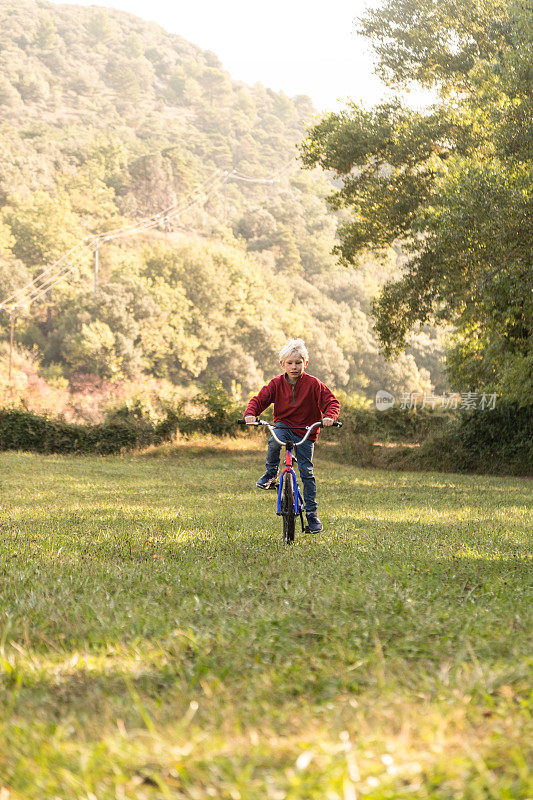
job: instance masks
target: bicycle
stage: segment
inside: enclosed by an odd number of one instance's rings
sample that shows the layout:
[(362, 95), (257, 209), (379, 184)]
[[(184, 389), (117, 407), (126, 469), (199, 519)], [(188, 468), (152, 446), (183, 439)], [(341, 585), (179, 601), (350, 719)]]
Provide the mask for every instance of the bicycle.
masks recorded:
[[(322, 421), (317, 422), (305, 428), (306, 432), (305, 436), (298, 442), (291, 441), (283, 442), (277, 437), (274, 426), (259, 418), (255, 422), (247, 423), (243, 420), (238, 420), (238, 424), (258, 427), (263, 426), (268, 427), (275, 440), (282, 446), (286, 448), (285, 464), (280, 477), (277, 504), (277, 515), (282, 517), (283, 525), (283, 543), (288, 544), (294, 543), (296, 517), (299, 516), (302, 528), (302, 533), (309, 532), (309, 527), (304, 525), (303, 516), (303, 500), (298, 485), (296, 474), (293, 465), (296, 460), (293, 456), (293, 449), (303, 444), (315, 428), (324, 426)], [(342, 427), (342, 422), (333, 422), (333, 427)]]

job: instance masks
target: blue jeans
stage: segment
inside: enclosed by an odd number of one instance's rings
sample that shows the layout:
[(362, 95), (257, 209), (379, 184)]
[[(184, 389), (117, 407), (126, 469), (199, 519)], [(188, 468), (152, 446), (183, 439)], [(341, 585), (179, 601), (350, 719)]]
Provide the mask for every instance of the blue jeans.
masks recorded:
[[(316, 495), (316, 482), (313, 471), (313, 461), (314, 443), (308, 440), (302, 445), (292, 450), (295, 451), (300, 475), (303, 485), (304, 508), (307, 513), (316, 512), (317, 508)], [(266, 468), (270, 474), (275, 474), (279, 465), (281, 445), (271, 436), (268, 442)], [(276, 434), (282, 442), (297, 441), (305, 435), (305, 431), (293, 432), (285, 423), (279, 422), (275, 424)]]

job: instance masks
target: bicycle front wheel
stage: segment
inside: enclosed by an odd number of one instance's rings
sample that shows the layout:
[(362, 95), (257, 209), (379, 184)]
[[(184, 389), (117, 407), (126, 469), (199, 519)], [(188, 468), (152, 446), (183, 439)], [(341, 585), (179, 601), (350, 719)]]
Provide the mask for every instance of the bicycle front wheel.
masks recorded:
[(281, 506), (283, 525), (283, 540), (286, 545), (294, 542), (295, 534), (295, 522), (294, 499), (294, 490), (292, 474), (288, 473), (284, 477), (283, 490)]

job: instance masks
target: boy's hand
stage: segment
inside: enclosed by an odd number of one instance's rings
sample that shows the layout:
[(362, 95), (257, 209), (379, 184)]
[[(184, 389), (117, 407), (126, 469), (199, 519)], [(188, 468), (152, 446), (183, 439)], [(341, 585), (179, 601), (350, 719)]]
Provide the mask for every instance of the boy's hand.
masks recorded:
[(328, 427), (332, 426), (334, 421), (333, 419), (328, 417), (324, 417), (322, 421), (324, 427)]
[(256, 417), (252, 415), (249, 415), (244, 418), (244, 419), (246, 423), (252, 423), (256, 421)]

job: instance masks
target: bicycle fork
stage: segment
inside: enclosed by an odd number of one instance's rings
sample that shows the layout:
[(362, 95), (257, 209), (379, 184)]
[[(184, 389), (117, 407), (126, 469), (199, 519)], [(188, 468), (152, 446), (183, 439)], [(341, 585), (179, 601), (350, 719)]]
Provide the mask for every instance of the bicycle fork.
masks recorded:
[(305, 527), (303, 519), (303, 499), (300, 493), (295, 472), (293, 466), (293, 462), (297, 460), (292, 456), (292, 448), (287, 445), (285, 464), (280, 477), (277, 507), (277, 515), (281, 517), (284, 513), (281, 508), (283, 492), (283, 485), (286, 477), (293, 482), (294, 508), (294, 513), (299, 516), (303, 532), (305, 531)]

